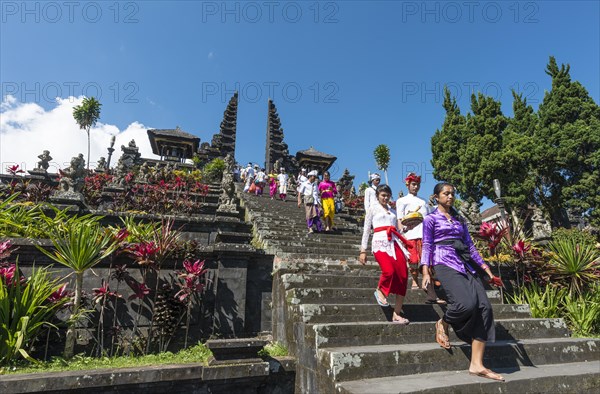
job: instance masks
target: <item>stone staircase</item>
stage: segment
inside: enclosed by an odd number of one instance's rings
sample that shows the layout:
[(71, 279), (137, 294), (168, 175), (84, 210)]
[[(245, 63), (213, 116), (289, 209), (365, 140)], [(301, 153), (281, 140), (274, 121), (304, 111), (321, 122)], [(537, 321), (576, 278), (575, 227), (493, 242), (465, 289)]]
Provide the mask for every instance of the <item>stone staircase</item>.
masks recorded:
[(526, 393), (559, 392), (596, 393), (600, 388), (600, 339), (572, 338), (562, 319), (532, 319), (528, 305), (502, 305), (499, 291), (488, 289), (488, 296), (493, 304), (496, 323), (497, 342), (487, 346), (484, 361), (487, 366), (503, 374), (507, 382), (496, 382), (467, 374), (471, 348), (451, 334), (452, 349), (444, 350), (434, 341), (435, 323), (443, 313), (443, 306), (425, 304), (425, 292), (409, 289), (403, 309), (412, 324), (401, 326), (391, 323), (391, 308), (382, 308), (375, 303), (373, 292), (379, 278), (379, 268), (370, 256), (368, 266), (360, 266), (356, 260), (362, 231), (348, 219), (336, 218), (337, 233), (307, 235), (303, 210), (296, 207), (295, 200), (284, 202), (240, 193), (242, 204), (246, 209), (246, 219), (252, 221), (255, 241), (275, 256), (273, 279), (273, 338), (287, 346), (291, 355), (297, 357), (295, 393)]

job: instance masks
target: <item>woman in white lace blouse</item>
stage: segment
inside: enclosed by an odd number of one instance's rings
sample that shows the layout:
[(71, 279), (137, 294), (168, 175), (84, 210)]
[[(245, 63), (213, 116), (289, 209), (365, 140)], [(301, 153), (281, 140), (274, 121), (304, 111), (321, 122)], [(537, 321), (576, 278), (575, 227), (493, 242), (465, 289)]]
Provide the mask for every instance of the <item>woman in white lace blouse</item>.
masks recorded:
[(381, 274), (377, 289), (374, 294), (378, 304), (385, 307), (390, 306), (386, 298), (391, 294), (396, 294), (396, 300), (393, 313), (392, 322), (407, 325), (410, 321), (400, 315), (407, 289), (408, 273), (407, 264), (408, 252), (404, 244), (403, 238), (399, 231), (396, 213), (388, 204), (392, 194), (390, 187), (386, 185), (379, 185), (376, 190), (377, 203), (372, 204), (367, 211), (364, 224), (363, 234), (359, 258), (361, 264), (366, 264), (366, 250), (371, 228), (373, 227), (372, 252), (381, 269)]

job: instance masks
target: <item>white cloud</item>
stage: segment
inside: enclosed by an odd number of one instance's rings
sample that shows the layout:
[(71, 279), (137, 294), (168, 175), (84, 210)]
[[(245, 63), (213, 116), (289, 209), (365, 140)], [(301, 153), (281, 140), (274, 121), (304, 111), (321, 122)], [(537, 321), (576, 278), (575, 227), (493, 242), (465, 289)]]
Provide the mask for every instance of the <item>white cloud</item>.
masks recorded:
[[(37, 156), (44, 150), (49, 150), (53, 159), (50, 165), (49, 172), (57, 172), (57, 169), (67, 167), (72, 157), (82, 153), (87, 157), (87, 136), (84, 130), (80, 129), (72, 115), (74, 105), (80, 105), (84, 97), (57, 98), (57, 104), (53, 109), (47, 110), (35, 103), (21, 103), (11, 96), (6, 96), (0, 105), (0, 172), (5, 173), (8, 165), (18, 164), (25, 170), (30, 170), (36, 167), (38, 160)], [(91, 141), (90, 168), (95, 168), (97, 160), (102, 156), (107, 157), (107, 149), (112, 135), (116, 135), (115, 151), (111, 160), (111, 168), (115, 165), (121, 154), (121, 145), (127, 145), (130, 140), (134, 139), (142, 156), (146, 158), (160, 158), (152, 153), (147, 134), (148, 127), (139, 122), (133, 122), (125, 130), (121, 130), (116, 126), (99, 122), (90, 132)]]

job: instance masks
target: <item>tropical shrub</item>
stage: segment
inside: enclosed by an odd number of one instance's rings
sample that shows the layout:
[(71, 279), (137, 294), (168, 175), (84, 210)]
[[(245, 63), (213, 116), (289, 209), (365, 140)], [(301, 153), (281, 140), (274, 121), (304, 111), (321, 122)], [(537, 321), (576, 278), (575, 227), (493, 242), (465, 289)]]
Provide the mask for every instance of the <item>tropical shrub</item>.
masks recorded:
[(597, 284), (587, 292), (581, 295), (575, 295), (567, 294), (565, 298), (564, 309), (564, 315), (567, 321), (572, 328), (576, 336), (580, 336), (587, 337), (600, 334), (600, 286)]
[(205, 165), (202, 170), (202, 174), (203, 178), (206, 182), (220, 182), (222, 177), (223, 172), (226, 167), (224, 160), (219, 158), (215, 158), (210, 162)]
[[(39, 268), (33, 267), (30, 276), (26, 278), (21, 276), (17, 264), (0, 263), (0, 365), (12, 364), (19, 356), (34, 362), (28, 351), (43, 327), (54, 327), (51, 322), (56, 313), (65, 306), (69, 299), (66, 290), (66, 284), (61, 284), (60, 279), (52, 278), (53, 274), (48, 267)], [(8, 256), (7, 250), (9, 245), (9, 240), (0, 244), (0, 256)]]
[(564, 302), (567, 291), (561, 288), (553, 286), (546, 286), (543, 288), (535, 283), (532, 283), (528, 286), (522, 286), (517, 293), (509, 297), (511, 301), (517, 304), (529, 304), (532, 316), (533, 318), (555, 318), (560, 317), (560, 308)]
[(552, 241), (571, 240), (576, 243), (582, 245), (595, 245), (597, 242), (596, 237), (590, 233), (586, 231), (582, 231), (577, 229), (570, 229), (560, 228), (552, 231)]
[(553, 241), (549, 244), (551, 255), (547, 268), (550, 278), (560, 283), (569, 289), (570, 293), (582, 294), (586, 288), (600, 279), (600, 252), (594, 245), (586, 244), (580, 244), (572, 239), (560, 239)]
[(82, 293), (84, 273), (114, 252), (119, 247), (118, 240), (100, 226), (98, 222), (102, 217), (92, 217), (88, 215), (80, 217), (73, 217), (63, 223), (63, 227), (50, 228), (48, 233), (55, 250), (47, 250), (38, 246), (39, 250), (53, 260), (73, 270), (75, 274), (75, 298), (65, 345), (64, 355), (67, 359), (73, 356), (75, 341), (75, 329), (79, 314)]

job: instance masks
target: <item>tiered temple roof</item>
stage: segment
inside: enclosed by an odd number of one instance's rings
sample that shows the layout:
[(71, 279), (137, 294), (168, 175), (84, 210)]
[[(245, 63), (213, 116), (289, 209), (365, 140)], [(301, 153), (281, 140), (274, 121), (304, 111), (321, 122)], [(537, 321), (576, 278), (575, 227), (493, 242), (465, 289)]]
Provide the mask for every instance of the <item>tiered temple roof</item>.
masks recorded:
[(271, 170), (275, 162), (279, 162), (281, 166), (285, 167), (288, 173), (293, 173), (297, 172), (298, 166), (294, 157), (289, 154), (288, 146), (284, 141), (283, 129), (281, 126), (281, 122), (275, 105), (271, 99), (268, 99), (268, 106), (267, 131), (265, 159), (265, 165), (267, 170)]
[(228, 153), (235, 157), (235, 150), (237, 123), (238, 97), (238, 92), (235, 92), (228, 104), (224, 112), (223, 119), (220, 125), (220, 129), (219, 133), (214, 135), (212, 139), (211, 144), (205, 143), (202, 144), (198, 153), (201, 163), (206, 163), (216, 158), (224, 158)]

